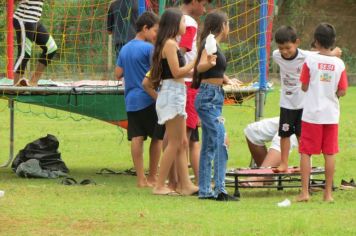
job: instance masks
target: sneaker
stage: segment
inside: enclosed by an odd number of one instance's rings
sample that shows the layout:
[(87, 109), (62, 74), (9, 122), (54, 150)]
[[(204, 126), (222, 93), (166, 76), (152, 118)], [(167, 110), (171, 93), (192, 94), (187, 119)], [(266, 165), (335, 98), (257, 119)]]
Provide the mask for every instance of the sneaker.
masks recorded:
[(208, 196), (210, 197), (198, 197), (199, 200), (215, 200), (217, 199), (213, 196)]
[(348, 182), (342, 179), (340, 189), (345, 190), (350, 190), (356, 188), (354, 180), (352, 178), (350, 182)]
[(239, 201), (239, 198), (229, 195), (225, 193), (221, 192), (222, 193), (219, 193), (216, 199), (216, 201)]

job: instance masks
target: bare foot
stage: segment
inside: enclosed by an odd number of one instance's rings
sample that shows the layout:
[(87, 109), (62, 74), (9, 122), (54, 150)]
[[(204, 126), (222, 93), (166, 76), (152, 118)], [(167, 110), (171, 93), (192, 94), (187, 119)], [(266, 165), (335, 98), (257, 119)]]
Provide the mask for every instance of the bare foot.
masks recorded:
[(147, 184), (151, 186), (152, 187), (154, 187), (156, 185), (156, 181), (157, 181), (156, 177), (152, 177), (148, 176), (147, 179)]
[(153, 194), (156, 195), (162, 195), (175, 196), (179, 196), (180, 194), (175, 191), (174, 191), (167, 187), (154, 187), (153, 190)]
[(334, 200), (332, 196), (325, 196), (324, 194), (323, 201), (331, 203), (335, 202), (334, 201)]
[(25, 78), (21, 78), (13, 85), (19, 87), (24, 87), (29, 86), (29, 81)]
[(296, 202), (308, 202), (310, 200), (310, 196), (308, 195), (304, 195), (303, 194), (299, 195), (296, 199)]
[(39, 86), (38, 85), (38, 83), (36, 82), (32, 82), (31, 80), (29, 81), (28, 82), (28, 86), (35, 87)]
[(140, 181), (142, 182), (137, 182), (137, 187), (140, 188), (154, 187), (146, 181)]
[(178, 187), (180, 188), (177, 187), (177, 192), (178, 192), (183, 195), (188, 196), (196, 194), (199, 192), (199, 188), (196, 186), (192, 184), (188, 187), (186, 188), (182, 188)]
[(275, 173), (284, 173), (288, 172), (288, 165), (281, 164), (276, 168), (272, 168), (272, 171)]
[(137, 187), (140, 188), (151, 188), (154, 186), (148, 182), (146, 178), (145, 178), (141, 180), (137, 180)]

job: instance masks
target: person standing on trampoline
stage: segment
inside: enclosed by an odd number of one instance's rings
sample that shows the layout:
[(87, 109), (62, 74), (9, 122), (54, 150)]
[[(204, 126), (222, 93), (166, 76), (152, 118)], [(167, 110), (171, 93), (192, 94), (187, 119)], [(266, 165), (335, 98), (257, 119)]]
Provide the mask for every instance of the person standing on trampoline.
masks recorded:
[(314, 33), (315, 48), (320, 52), (307, 57), (303, 66), (300, 78), (302, 85), (302, 90), (306, 92), (304, 108), (302, 119), (301, 135), (299, 151), (301, 155), (300, 165), (301, 167), (302, 189), (301, 194), (297, 197), (297, 201), (308, 201), (310, 197), (309, 194), (309, 180), (311, 168), (310, 160), (311, 155), (323, 153), (325, 161), (325, 179), (326, 181), (323, 200), (327, 202), (333, 202), (332, 189), (335, 166), (335, 154), (339, 152), (338, 143), (338, 126), (340, 113), (339, 100), (340, 96), (345, 96), (348, 85), (346, 72), (344, 63), (340, 58), (335, 57), (331, 49), (335, 43), (336, 33), (332, 25), (325, 23), (320, 23), (317, 27)]
[[(18, 54), (14, 69), (15, 73), (14, 82), (14, 86), (37, 86), (38, 81), (43, 73), (43, 72), (54, 56), (57, 50), (57, 46), (53, 38), (40, 21), (43, 8), (44, 0), (18, 0), (18, 5), (14, 14), (13, 25), (16, 32), (16, 37), (18, 45)], [(42, 48), (42, 53), (39, 58), (36, 68), (30, 80), (22, 78), (25, 72), (26, 66), (31, 57), (33, 42)]]
[[(238, 199), (228, 194), (225, 187), (225, 179), (226, 167), (228, 158), (226, 136), (224, 125), (224, 119), (222, 116), (222, 108), (224, 101), (224, 96), (223, 83), (231, 83), (225, 74), (227, 63), (225, 56), (219, 47), (219, 43), (228, 37), (229, 29), (229, 23), (227, 15), (222, 12), (213, 12), (208, 14), (205, 20), (201, 37), (197, 60), (195, 65), (192, 86), (194, 88), (199, 89), (195, 101), (195, 107), (201, 121), (202, 133), (202, 147), (200, 155), (199, 172), (199, 199), (210, 199), (220, 201), (237, 201)], [(211, 46), (217, 50), (211, 50), (211, 54), (208, 52), (206, 42), (208, 37), (213, 37), (209, 34), (214, 34), (216, 40)], [(214, 163), (214, 180), (215, 186), (213, 191), (211, 187), (212, 160)]]

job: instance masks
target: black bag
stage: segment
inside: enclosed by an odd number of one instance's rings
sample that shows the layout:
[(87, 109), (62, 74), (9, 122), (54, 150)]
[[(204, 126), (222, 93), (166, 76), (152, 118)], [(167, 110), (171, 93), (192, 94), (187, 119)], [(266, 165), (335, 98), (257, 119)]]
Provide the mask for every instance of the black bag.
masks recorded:
[(65, 173), (70, 172), (61, 158), (61, 153), (57, 150), (59, 146), (59, 142), (55, 136), (47, 133), (47, 136), (38, 139), (26, 145), (24, 149), (19, 152), (13, 162), (11, 167), (15, 173), (17, 168), (21, 163), (28, 161), (30, 159), (37, 159), (39, 162), (41, 168), (45, 170), (56, 171), (61, 171)]

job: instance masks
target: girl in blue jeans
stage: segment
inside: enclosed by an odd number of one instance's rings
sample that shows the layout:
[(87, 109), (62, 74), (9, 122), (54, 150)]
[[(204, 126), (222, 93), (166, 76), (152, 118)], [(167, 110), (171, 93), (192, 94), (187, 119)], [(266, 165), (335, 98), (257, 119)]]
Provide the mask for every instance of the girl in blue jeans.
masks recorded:
[[(227, 63), (224, 55), (219, 47), (219, 43), (227, 38), (229, 31), (229, 25), (227, 15), (221, 12), (213, 12), (207, 15), (201, 37), (200, 48), (194, 70), (193, 82), (192, 87), (199, 89), (195, 102), (195, 107), (201, 121), (202, 133), (202, 147), (200, 156), (199, 175), (199, 199), (211, 199), (219, 201), (235, 201), (239, 199), (227, 194), (225, 187), (225, 175), (228, 156), (227, 151), (227, 146), (225, 142), (225, 136), (224, 119), (222, 116), (222, 108), (224, 100), (224, 92), (222, 87), (223, 83), (231, 83), (225, 73)], [(204, 48), (206, 39), (209, 34), (214, 34), (216, 41), (217, 52), (209, 56), (206, 49)], [(214, 163), (214, 177), (215, 187), (213, 192), (211, 184), (212, 160)]]

